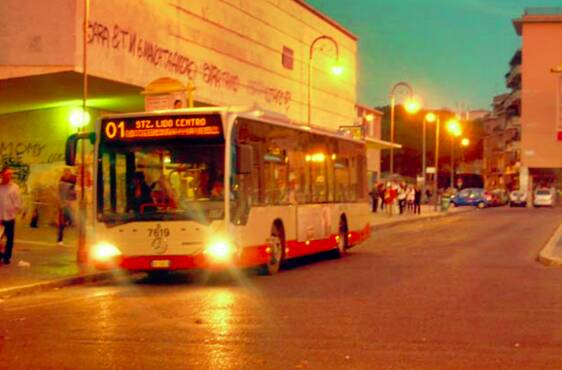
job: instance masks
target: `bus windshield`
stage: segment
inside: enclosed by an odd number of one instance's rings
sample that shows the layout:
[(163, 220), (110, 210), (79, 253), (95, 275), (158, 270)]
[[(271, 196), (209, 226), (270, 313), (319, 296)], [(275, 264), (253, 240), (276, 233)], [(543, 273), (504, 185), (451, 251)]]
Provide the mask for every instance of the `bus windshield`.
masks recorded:
[(98, 165), (98, 197), (97, 201), (98, 219), (109, 224), (148, 220), (193, 220), (204, 223), (222, 219), (224, 215), (224, 191), (223, 187), (224, 169), (224, 144), (200, 144), (179, 141), (168, 143), (159, 142), (136, 144), (109, 144), (100, 146)]

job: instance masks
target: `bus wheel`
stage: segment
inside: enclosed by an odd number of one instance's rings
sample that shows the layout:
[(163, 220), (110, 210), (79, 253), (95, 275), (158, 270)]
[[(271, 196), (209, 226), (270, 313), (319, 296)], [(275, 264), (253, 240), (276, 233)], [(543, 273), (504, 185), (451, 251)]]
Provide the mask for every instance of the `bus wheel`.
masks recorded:
[(341, 219), (340, 221), (338, 238), (337, 243), (337, 247), (336, 254), (337, 252), (337, 257), (340, 258), (344, 257), (347, 253), (348, 245), (348, 229), (345, 220)]
[(284, 237), (282, 232), (277, 226), (273, 226), (272, 229), (270, 238), (268, 240), (269, 255), (267, 263), (263, 267), (262, 271), (264, 275), (273, 275), (277, 273), (280, 269), (283, 259), (284, 253)]

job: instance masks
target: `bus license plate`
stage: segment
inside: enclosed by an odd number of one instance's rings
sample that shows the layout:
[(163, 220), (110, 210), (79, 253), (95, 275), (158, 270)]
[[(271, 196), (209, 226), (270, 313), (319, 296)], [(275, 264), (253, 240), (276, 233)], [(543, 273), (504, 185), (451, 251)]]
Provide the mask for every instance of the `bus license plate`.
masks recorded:
[(151, 267), (156, 268), (169, 268), (170, 266), (170, 261), (168, 260), (155, 260), (151, 261)]

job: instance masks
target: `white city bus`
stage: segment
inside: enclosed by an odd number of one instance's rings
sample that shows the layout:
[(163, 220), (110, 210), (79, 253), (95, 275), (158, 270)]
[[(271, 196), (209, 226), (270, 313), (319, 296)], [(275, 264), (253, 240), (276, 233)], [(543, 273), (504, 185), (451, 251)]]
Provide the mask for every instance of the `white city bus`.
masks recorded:
[[(89, 252), (90, 260), (99, 268), (119, 267), (131, 271), (149, 271), (262, 266), (265, 273), (276, 273), (285, 260), (331, 250), (339, 256), (345, 255), (348, 248), (368, 238), (370, 234), (366, 171), (365, 143), (322, 130), (295, 125), (284, 116), (253, 109), (211, 108), (196, 108), (181, 110), (104, 116), (96, 125), (95, 146), (94, 194), (95, 220), (93, 242)], [(74, 164), (77, 140), (94, 135), (72, 135), (67, 142), (67, 164)]]

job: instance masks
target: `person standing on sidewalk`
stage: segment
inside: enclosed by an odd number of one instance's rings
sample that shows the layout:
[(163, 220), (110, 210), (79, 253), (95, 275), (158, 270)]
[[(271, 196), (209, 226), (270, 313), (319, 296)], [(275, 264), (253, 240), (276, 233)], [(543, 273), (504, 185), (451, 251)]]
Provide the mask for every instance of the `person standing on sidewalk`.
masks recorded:
[(414, 214), (421, 214), (421, 205), (422, 191), (418, 185), (416, 185), (414, 191)]
[(406, 192), (406, 214), (410, 214), (414, 213), (414, 209), (415, 193), (414, 187), (411, 185), (407, 185)]
[(370, 193), (369, 191), (369, 196), (371, 197), (372, 203), (372, 212), (375, 213), (377, 212), (378, 206), (379, 191), (377, 185), (375, 184), (374, 183), (372, 188)]
[(75, 187), (76, 183), (76, 176), (67, 168), (65, 168), (59, 182), (59, 214), (58, 227), (57, 242), (59, 245), (63, 245), (64, 232), (64, 228), (71, 225), (73, 221), (72, 210), (72, 202), (77, 199)]
[(385, 207), (387, 211), (387, 213), (390, 217), (393, 215), (393, 211), (395, 199), (397, 194), (396, 189), (394, 189), (394, 187), (391, 183), (387, 183), (387, 185), (385, 189), (385, 193), (384, 197)]
[(398, 187), (398, 199), (399, 213), (401, 216), (404, 212), (406, 204), (406, 185), (402, 182)]
[(6, 238), (6, 242), (4, 252), (0, 255), (4, 264), (10, 264), (12, 254), (15, 232), (15, 219), (17, 214), (21, 209), (21, 197), (18, 185), (12, 182), (11, 180), (13, 172), (9, 167), (4, 167), (0, 172), (0, 220), (4, 228), (4, 234)]

